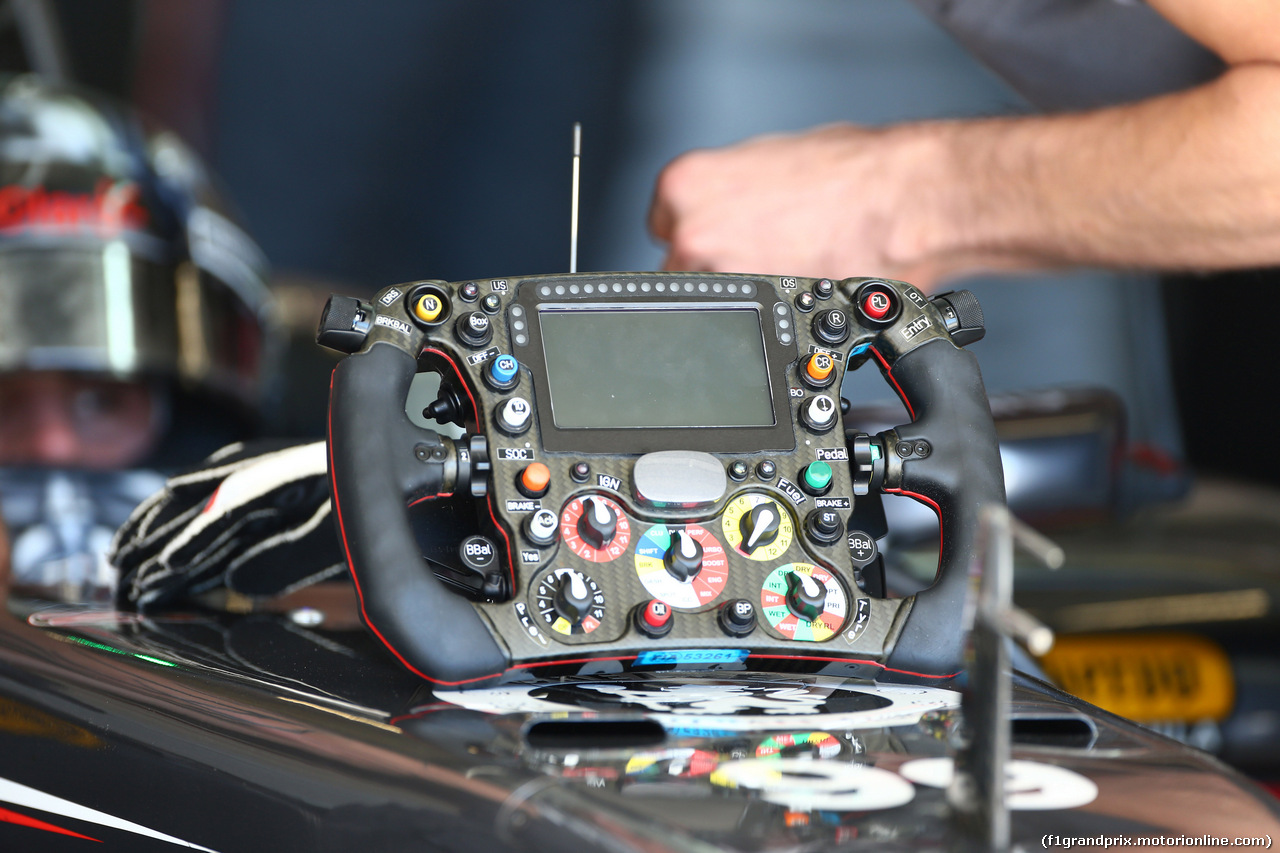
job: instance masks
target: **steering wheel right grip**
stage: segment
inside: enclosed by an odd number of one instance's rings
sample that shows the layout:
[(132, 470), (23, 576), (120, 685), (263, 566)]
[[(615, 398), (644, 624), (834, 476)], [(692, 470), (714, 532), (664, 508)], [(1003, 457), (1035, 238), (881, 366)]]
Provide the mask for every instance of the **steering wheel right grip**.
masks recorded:
[[(927, 457), (902, 459), (898, 476), (887, 478), (885, 492), (907, 496), (928, 504), (938, 513), (940, 534), (939, 572), (933, 586), (914, 595), (915, 600), (896, 643), (885, 664), (891, 669), (927, 673), (957, 672), (962, 668), (964, 648), (963, 614), (969, 587), (969, 567), (977, 557), (979, 520), (985, 505), (1005, 505), (1005, 491), (997, 437), (976, 357), (943, 337), (929, 341), (899, 357), (893, 365), (884, 364), (885, 373), (900, 390), (914, 420), (896, 429), (899, 442), (914, 445), (924, 439), (932, 449)], [(886, 447), (887, 454), (896, 454), (896, 447)]]
[[(332, 376), (328, 431), (329, 462), (334, 512), (358, 596), (362, 621), (405, 667), (426, 680), (443, 685), (478, 684), (500, 676), (510, 665), (509, 656), (499, 645), (474, 608), (447, 589), (424, 564), (407, 517), (406, 499), (446, 495), (464, 478), (452, 440), (414, 425), (402, 409), (417, 367), (416, 358), (386, 342), (377, 342), (337, 363)], [(387, 401), (402, 401), (394, 409)]]

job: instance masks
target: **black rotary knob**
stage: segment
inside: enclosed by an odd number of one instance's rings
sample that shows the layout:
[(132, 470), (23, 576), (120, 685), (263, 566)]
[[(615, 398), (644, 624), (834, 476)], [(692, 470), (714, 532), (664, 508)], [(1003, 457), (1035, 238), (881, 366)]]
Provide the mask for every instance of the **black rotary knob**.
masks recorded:
[(840, 344), (847, 340), (850, 334), (850, 324), (847, 312), (838, 308), (833, 308), (821, 312), (816, 315), (813, 322), (813, 331), (815, 336), (826, 343), (834, 345)]
[(617, 516), (609, 504), (601, 498), (590, 497), (583, 500), (583, 512), (577, 523), (577, 530), (580, 537), (592, 547), (598, 550), (605, 548), (615, 536), (617, 525)]
[(592, 601), (592, 597), (584, 576), (580, 572), (569, 570), (560, 575), (553, 602), (556, 613), (574, 625), (579, 624), (589, 611)]
[(765, 546), (774, 541), (778, 535), (781, 519), (781, 510), (774, 501), (766, 501), (752, 507), (740, 520), (739, 529), (742, 536), (741, 548), (748, 556), (757, 548)]
[(474, 311), (460, 315), (454, 326), (455, 336), (464, 344), (471, 347), (480, 347), (489, 343), (493, 335), (492, 325), (489, 317), (482, 312)]
[(681, 583), (691, 582), (701, 571), (704, 552), (702, 545), (686, 530), (680, 529), (672, 535), (670, 545), (664, 555), (664, 565), (668, 573)]
[(788, 588), (785, 599), (789, 609), (799, 618), (812, 621), (822, 614), (825, 608), (826, 592), (825, 586), (809, 575), (793, 571), (785, 575)]

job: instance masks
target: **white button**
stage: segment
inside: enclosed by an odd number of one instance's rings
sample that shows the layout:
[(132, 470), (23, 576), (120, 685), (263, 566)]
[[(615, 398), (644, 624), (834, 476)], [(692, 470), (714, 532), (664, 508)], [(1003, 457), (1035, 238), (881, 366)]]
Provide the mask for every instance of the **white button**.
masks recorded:
[(831, 398), (825, 395), (820, 395), (811, 399), (807, 404), (806, 413), (807, 419), (811, 425), (818, 428), (825, 427), (834, 422), (837, 409)]
[(522, 431), (528, 425), (532, 411), (531, 406), (527, 400), (521, 397), (512, 397), (503, 404), (500, 415), (502, 426), (509, 431), (516, 432)]

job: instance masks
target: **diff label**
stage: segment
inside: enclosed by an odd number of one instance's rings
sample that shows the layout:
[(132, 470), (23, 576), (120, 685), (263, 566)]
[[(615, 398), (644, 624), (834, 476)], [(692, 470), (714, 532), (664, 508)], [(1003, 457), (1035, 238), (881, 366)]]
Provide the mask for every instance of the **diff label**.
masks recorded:
[(824, 348), (811, 344), (810, 344), (807, 351), (811, 354), (816, 354), (820, 353), (825, 354), (832, 358), (835, 361), (839, 362), (844, 360), (844, 355), (840, 352)]
[(482, 352), (477, 353), (468, 357), (468, 363), (472, 365), (479, 364), (492, 358), (498, 354), (498, 347), (492, 347)]

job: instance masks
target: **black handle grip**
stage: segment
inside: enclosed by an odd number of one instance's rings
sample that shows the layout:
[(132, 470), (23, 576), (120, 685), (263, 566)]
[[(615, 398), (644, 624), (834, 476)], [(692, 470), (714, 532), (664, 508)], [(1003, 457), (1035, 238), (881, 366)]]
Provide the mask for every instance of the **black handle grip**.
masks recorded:
[(475, 610), (450, 593), (424, 564), (409, 521), (406, 499), (437, 494), (456, 478), (456, 458), (450, 441), (412, 424), (404, 413), (387, 412), (387, 400), (405, 401), (417, 364), (411, 355), (386, 343), (375, 343), (365, 351), (344, 358), (333, 371), (329, 415), (330, 472), (335, 514), (366, 624), (406, 667), (426, 679), (443, 685), (472, 684), (502, 675), (511, 662)]
[(998, 441), (979, 367), (974, 356), (945, 339), (935, 339), (901, 356), (889, 371), (912, 409), (914, 421), (897, 429), (901, 442), (927, 441), (931, 449), (927, 457), (912, 456), (903, 461), (900, 486), (885, 491), (909, 496), (933, 505), (939, 515), (941, 544), (939, 575), (932, 587), (918, 594), (887, 665), (897, 669), (935, 674), (955, 672), (962, 668), (964, 635), (961, 625), (968, 588), (968, 568), (976, 553), (980, 514), (986, 505), (1006, 503)]

